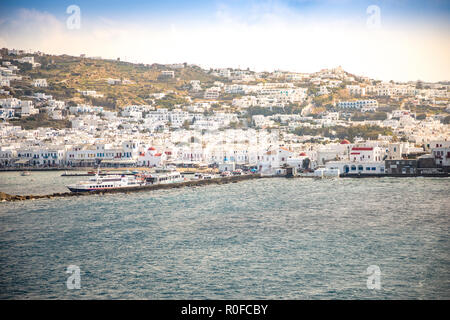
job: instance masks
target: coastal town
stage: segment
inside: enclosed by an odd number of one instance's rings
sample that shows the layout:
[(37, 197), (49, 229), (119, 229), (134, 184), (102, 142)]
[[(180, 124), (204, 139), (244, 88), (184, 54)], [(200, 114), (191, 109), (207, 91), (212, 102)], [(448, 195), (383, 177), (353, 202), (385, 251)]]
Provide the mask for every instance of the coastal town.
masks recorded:
[(163, 65), (136, 64), (97, 57), (56, 55), (3, 48), (0, 52), (0, 170), (113, 168), (210, 168), (220, 172), (247, 172), (270, 176), (307, 174), (315, 171), (336, 172), (341, 176), (402, 175), (448, 175), (450, 168), (450, 82), (429, 83), (418, 80), (405, 83), (392, 81), (386, 82), (352, 74), (339, 67), (306, 73), (284, 71), (256, 72), (249, 69), (206, 69), (186, 63)]
[(450, 196), (450, 1), (261, 0), (217, 1), (4, 1), (0, 2), (0, 300), (148, 300), (146, 312), (168, 319), (297, 319), (311, 300), (329, 301), (450, 300)]

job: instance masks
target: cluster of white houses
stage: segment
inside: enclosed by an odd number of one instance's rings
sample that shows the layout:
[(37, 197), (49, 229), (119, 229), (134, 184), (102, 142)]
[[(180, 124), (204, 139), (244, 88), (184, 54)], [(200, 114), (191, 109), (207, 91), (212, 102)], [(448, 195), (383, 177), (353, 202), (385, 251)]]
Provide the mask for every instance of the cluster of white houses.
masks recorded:
[[(242, 166), (252, 167), (262, 173), (277, 174), (286, 167), (308, 169), (323, 166), (350, 174), (382, 174), (387, 172), (410, 171), (412, 165), (409, 157), (421, 156), (422, 162), (440, 168), (448, 168), (450, 156), (449, 143), (449, 126), (442, 121), (442, 114), (419, 120), (413, 112), (401, 108), (386, 113), (387, 119), (358, 122), (345, 119), (342, 115), (355, 111), (368, 112), (377, 111), (379, 97), (401, 98), (416, 105), (423, 103), (430, 106), (449, 104), (449, 85), (440, 83), (423, 86), (410, 83), (402, 84), (377, 82), (367, 78), (352, 76), (339, 67), (309, 74), (280, 71), (263, 73), (225, 68), (203, 72), (222, 78), (203, 83), (199, 80), (190, 80), (188, 87), (195, 101), (189, 96), (182, 96), (186, 103), (165, 108), (160, 100), (169, 95), (178, 95), (174, 90), (148, 94), (147, 105), (129, 105), (116, 112), (103, 107), (85, 104), (69, 105), (52, 97), (45, 88), (52, 86), (52, 79), (29, 79), (33, 94), (15, 97), (2, 87), (0, 93), (0, 159), (0, 167), (28, 166), (49, 167), (91, 166), (101, 163), (105, 166), (140, 166), (151, 167), (169, 164), (182, 165), (213, 165), (223, 168)], [(333, 143), (329, 138), (314, 136), (298, 136), (292, 133), (298, 128), (321, 128), (337, 126), (348, 127), (362, 124), (375, 125), (390, 128), (397, 137), (406, 137), (408, 142), (391, 142), (392, 136), (379, 136), (377, 141), (364, 141), (355, 138), (355, 144), (345, 140)], [(29, 63), (35, 68), (40, 66), (30, 54), (16, 50), (7, 50), (15, 59), (2, 60), (0, 68), (0, 86), (14, 88), (14, 82), (23, 78), (17, 74), (21, 67), (14, 64)], [(44, 111), (54, 120), (66, 119), (72, 128), (58, 130), (47, 128), (24, 130), (7, 122), (12, 118), (27, 117)], [(336, 102), (334, 112), (325, 111), (319, 116), (312, 117), (308, 110), (313, 106), (311, 101), (342, 89), (348, 93), (344, 101)], [(250, 107), (283, 108), (292, 104), (305, 104), (300, 114), (247, 115)], [(160, 80), (171, 81), (178, 78), (185, 64), (166, 65), (160, 73)], [(127, 79), (102, 79), (103, 85), (124, 85), (134, 83)], [(96, 90), (78, 90), (80, 98), (103, 97)], [(309, 142), (317, 137), (326, 145)], [(237, 129), (247, 121), (252, 123), (245, 129)]]
[(5, 99), (0, 99), (0, 119), (7, 119), (15, 117), (24, 117), (39, 113), (39, 110), (34, 107), (33, 101), (29, 100), (22, 100), (15, 98), (7, 98)]
[(278, 132), (269, 133), (264, 130), (251, 130), (230, 129), (214, 134), (192, 134), (188, 130), (170, 136), (139, 140), (140, 139), (106, 143), (102, 138), (91, 143), (55, 145), (54, 146), (36, 145), (28, 147), (0, 146), (0, 166), (5, 167), (29, 166), (42, 167), (61, 167), (94, 166), (100, 164), (104, 166), (139, 166), (148, 167), (163, 166), (168, 164), (185, 166), (198, 165), (223, 167), (223, 165), (252, 167), (264, 174), (276, 174), (286, 167), (294, 167), (298, 169), (312, 169), (322, 166), (332, 169), (338, 169), (345, 174), (383, 174), (387, 172), (386, 162), (424, 155), (432, 158), (433, 166), (448, 171), (450, 167), (450, 141), (432, 141), (421, 149), (406, 142), (393, 143), (385, 141), (370, 141), (351, 143), (346, 140), (325, 145), (298, 143), (287, 143), (280, 141)]

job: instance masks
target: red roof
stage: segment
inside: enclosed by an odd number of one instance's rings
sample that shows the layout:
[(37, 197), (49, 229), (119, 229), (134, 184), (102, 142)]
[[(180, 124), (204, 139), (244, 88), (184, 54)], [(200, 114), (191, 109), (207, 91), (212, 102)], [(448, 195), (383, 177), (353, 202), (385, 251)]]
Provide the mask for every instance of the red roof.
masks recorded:
[(349, 143), (351, 142), (346, 139), (343, 140), (339, 143), (342, 144), (351, 144)]
[(153, 156), (157, 156), (158, 157), (162, 155), (161, 153), (157, 153)]
[(306, 156), (306, 153), (304, 152), (302, 152), (298, 155), (301, 156)]
[(374, 149), (371, 147), (354, 147), (353, 146), (352, 151), (370, 151)]
[(149, 151), (152, 151), (157, 150), (153, 147), (148, 148)]

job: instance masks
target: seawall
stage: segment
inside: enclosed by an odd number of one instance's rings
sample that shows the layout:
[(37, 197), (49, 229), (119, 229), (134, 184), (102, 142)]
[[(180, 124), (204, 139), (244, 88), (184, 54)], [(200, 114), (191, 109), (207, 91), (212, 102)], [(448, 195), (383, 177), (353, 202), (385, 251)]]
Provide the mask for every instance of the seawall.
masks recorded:
[(45, 195), (10, 195), (6, 193), (0, 192), (0, 201), (17, 201), (41, 199), (48, 199), (60, 197), (73, 197), (86, 196), (96, 194), (119, 193), (139, 192), (156, 190), (171, 189), (195, 186), (200, 186), (216, 184), (236, 183), (242, 181), (263, 178), (258, 174), (251, 174), (253, 175), (232, 176), (212, 179), (198, 180), (192, 180), (176, 183), (151, 185), (127, 188), (123, 189), (105, 190), (86, 192), (81, 192), (77, 193), (72, 192), (56, 193)]

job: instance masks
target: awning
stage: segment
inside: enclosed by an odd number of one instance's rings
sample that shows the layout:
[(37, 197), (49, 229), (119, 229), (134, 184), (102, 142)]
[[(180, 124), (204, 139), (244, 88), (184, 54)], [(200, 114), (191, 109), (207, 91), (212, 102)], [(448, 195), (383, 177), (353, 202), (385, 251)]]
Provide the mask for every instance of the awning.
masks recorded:
[(132, 164), (136, 163), (136, 160), (116, 159), (118, 160), (103, 160), (102, 159), (101, 164)]
[(25, 164), (29, 163), (30, 159), (22, 159), (17, 161), (13, 164)]

